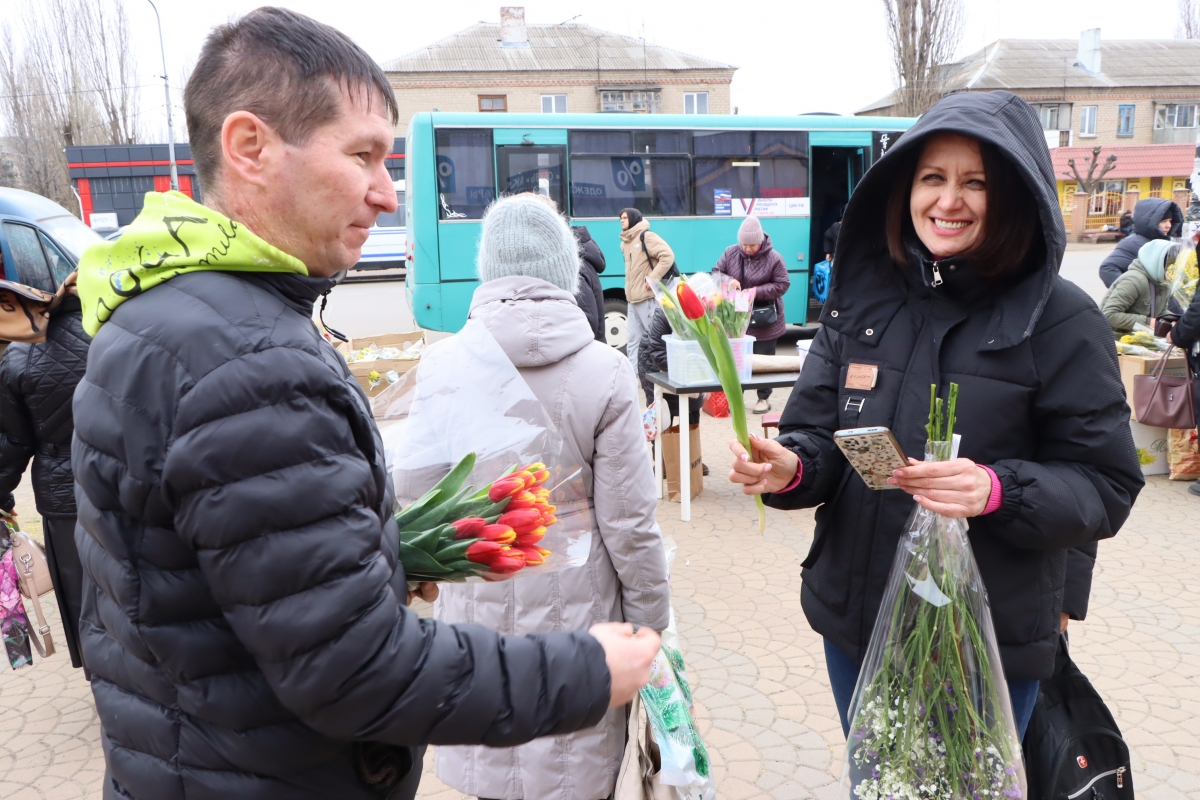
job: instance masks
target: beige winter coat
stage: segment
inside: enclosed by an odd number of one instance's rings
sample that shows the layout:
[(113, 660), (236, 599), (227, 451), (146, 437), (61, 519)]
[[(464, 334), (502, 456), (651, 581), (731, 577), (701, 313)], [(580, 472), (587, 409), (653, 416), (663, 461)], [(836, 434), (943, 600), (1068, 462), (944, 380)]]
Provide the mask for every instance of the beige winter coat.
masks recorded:
[[(647, 277), (655, 284), (661, 279), (675, 262), (674, 253), (665, 241), (657, 234), (649, 230), (649, 222), (643, 219), (620, 234), (625, 265), (626, 287), (626, 298), (628, 302), (637, 302), (650, 299), (654, 296), (647, 282)], [(645, 231), (645, 251), (642, 247), (641, 235)], [(647, 259), (647, 251), (651, 257)]]
[[(481, 624), (509, 634), (580, 630), (603, 621), (627, 621), (661, 631), (668, 624), (669, 593), (661, 531), (655, 521), (656, 503), (650, 459), (647, 455), (632, 366), (615, 350), (595, 340), (585, 316), (569, 293), (539, 279), (510, 277), (483, 283), (475, 292), (469, 316), (485, 324), (561, 430), (568, 452), (584, 464), (594, 523), (591, 552), (586, 566), (494, 584), (443, 585), (435, 610), (440, 620)], [(516, 748), (436, 747), (436, 773), (443, 782), (467, 795), (505, 800), (598, 800), (612, 793), (625, 741), (625, 709), (611, 709), (597, 727), (569, 735), (549, 737)]]

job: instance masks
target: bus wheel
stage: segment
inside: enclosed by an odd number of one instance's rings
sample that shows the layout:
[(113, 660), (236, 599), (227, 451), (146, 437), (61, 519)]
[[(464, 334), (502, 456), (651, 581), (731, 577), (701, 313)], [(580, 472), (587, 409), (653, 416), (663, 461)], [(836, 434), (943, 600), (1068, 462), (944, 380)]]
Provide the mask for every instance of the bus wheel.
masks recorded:
[(609, 298), (604, 301), (604, 312), (605, 316), (604, 327), (606, 340), (609, 345), (624, 352), (627, 341), (627, 304), (625, 300), (617, 298)]

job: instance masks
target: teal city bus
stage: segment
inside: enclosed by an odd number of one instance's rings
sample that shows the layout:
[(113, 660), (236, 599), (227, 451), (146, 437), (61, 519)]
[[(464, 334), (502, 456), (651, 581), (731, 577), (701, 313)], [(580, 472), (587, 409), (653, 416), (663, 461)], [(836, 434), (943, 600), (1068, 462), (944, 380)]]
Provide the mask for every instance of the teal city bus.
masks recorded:
[(425, 329), (454, 332), (464, 324), (476, 282), (475, 261), (482, 215), (496, 196), (530, 190), (553, 198), (572, 224), (585, 224), (605, 255), (607, 267), (602, 276), (609, 344), (622, 346), (625, 338), (624, 262), (619, 241), (621, 208), (636, 207), (673, 250), (682, 273), (710, 270), (727, 247), (736, 243), (737, 230), (746, 214), (756, 214), (788, 266), (792, 286), (784, 297), (786, 322), (804, 326), (820, 305), (810, 302), (810, 267), (824, 259), (823, 234), (836, 220), (862, 174), (915, 119), (810, 115), (787, 117), (710, 115), (434, 113), (415, 114), (406, 134), (407, 221), (407, 291), (417, 323)]

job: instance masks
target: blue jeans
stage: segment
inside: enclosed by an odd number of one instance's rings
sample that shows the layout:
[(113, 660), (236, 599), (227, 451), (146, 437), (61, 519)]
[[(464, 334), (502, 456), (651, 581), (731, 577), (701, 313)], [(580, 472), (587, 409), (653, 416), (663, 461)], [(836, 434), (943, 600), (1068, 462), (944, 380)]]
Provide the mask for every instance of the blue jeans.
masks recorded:
[[(848, 737), (850, 727), (848, 718), (850, 705), (862, 665), (847, 656), (825, 639), (824, 646), (827, 668), (844, 735)], [(1007, 683), (1015, 721), (1019, 737), (1023, 739), (1033, 711), (1041, 681), (1025, 679), (1008, 679)]]

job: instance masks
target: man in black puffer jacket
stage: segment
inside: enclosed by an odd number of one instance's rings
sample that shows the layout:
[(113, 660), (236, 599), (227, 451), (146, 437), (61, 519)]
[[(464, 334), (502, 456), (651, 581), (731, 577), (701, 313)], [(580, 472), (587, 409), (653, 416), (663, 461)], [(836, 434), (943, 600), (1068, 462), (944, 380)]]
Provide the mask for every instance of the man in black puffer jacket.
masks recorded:
[(1149, 198), (1137, 202), (1133, 214), (1133, 233), (1122, 240), (1104, 260), (1099, 269), (1100, 277), (1106, 287), (1111, 287), (1118, 277), (1125, 272), (1136, 257), (1141, 246), (1153, 239), (1167, 239), (1181, 235), (1183, 216), (1179, 206), (1169, 199)]
[(75, 538), (76, 509), (73, 474), (71, 469), (72, 395), (86, 368), (90, 337), (83, 331), (80, 305), (72, 277), (65, 282), (55, 306), (51, 307), (44, 342), (9, 344), (0, 360), (0, 508), (12, 512), (15, 504), (12, 492), (18, 485), (29, 462), (33, 458), (32, 483), (37, 511), (42, 517), (47, 556), (71, 661), (75, 668), (83, 667), (78, 633), (82, 595), (82, 573)]
[(575, 295), (577, 301), (588, 320), (597, 341), (606, 343), (604, 302), (603, 293), (599, 278), (606, 266), (606, 261), (602, 251), (591, 236), (586, 226), (578, 225), (571, 228), (579, 248), (580, 262), (580, 281), (579, 288)]
[(395, 193), (385, 165), (398, 110), (386, 77), (372, 59), (340, 33), (294, 12), (266, 7), (215, 29), (206, 41), (184, 95), (192, 151), (208, 207), (177, 193), (148, 193), (143, 211), (118, 241), (95, 246), (81, 259), (79, 283), (85, 330), (94, 335), (87, 371), (75, 395), (73, 459), (79, 511), (77, 541), (85, 577), (81, 638), (100, 721), (106, 762), (104, 800), (221, 798), (404, 799), (415, 796), (424, 743), (508, 746), (593, 726), (609, 707), (628, 702), (648, 677), (659, 637), (618, 624), (595, 625), (590, 631), (504, 637), (481, 627), (438, 624), (408, 610), (392, 488), (367, 398), (312, 322), (313, 303), (334, 286), (333, 275), (354, 265), (377, 214), (396, 210)]

